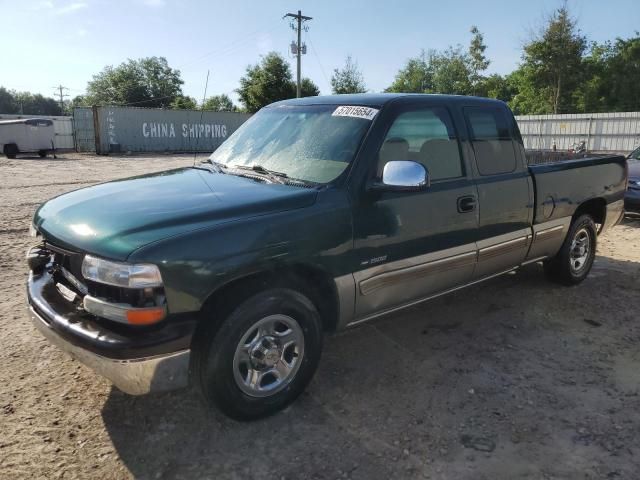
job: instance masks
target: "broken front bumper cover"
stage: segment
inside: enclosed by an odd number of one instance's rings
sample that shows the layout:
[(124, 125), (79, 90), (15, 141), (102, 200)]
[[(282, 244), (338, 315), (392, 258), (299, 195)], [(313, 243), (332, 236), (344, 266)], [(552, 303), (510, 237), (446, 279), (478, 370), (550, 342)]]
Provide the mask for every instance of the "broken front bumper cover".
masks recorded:
[(138, 395), (186, 387), (189, 380), (190, 342), (194, 322), (183, 322), (149, 331), (110, 330), (97, 322), (89, 320), (86, 315), (79, 315), (72, 305), (60, 297), (50, 275), (46, 272), (36, 274), (30, 272), (27, 289), (30, 316), (35, 327), (52, 343), (111, 382), (126, 394)]

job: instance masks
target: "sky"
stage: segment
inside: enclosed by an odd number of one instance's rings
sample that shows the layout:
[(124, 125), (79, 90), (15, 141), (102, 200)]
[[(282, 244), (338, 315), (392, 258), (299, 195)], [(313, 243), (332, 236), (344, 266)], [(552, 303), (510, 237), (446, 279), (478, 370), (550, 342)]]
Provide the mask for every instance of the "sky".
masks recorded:
[[(322, 94), (330, 93), (330, 77), (334, 69), (343, 65), (347, 54), (357, 61), (369, 90), (377, 93), (387, 87), (408, 58), (418, 55), (422, 49), (443, 49), (456, 44), (468, 45), (471, 25), (476, 25), (484, 33), (490, 65), (488, 73), (508, 73), (516, 67), (520, 59), (522, 45), (543, 25), (545, 16), (562, 5), (562, 0), (451, 0), (447, 2), (400, 0), (297, 0), (230, 0), (0, 0), (0, 13), (3, 29), (0, 45), (0, 87), (53, 96), (55, 86), (62, 84), (71, 97), (82, 94), (89, 80), (107, 65), (117, 65), (129, 58), (165, 56), (171, 67), (181, 70), (185, 94), (202, 100), (208, 69), (210, 73), (207, 95), (226, 93), (237, 99), (234, 91), (247, 66), (259, 62), (260, 56), (275, 50), (289, 59), (295, 79), (295, 58), (289, 54), (289, 46), (296, 36), (284, 14), (302, 9), (302, 14), (313, 17), (303, 35), (308, 50), (302, 61), (302, 72), (318, 85)], [(618, 37), (630, 37), (640, 28), (640, 0), (569, 0), (568, 5), (588, 39), (600, 42)]]

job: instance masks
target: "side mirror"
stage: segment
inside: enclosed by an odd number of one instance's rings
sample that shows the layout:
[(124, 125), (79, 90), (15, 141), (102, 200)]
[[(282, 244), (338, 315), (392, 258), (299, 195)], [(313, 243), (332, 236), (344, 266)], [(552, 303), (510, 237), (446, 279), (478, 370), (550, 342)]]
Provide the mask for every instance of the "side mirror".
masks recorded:
[(418, 162), (406, 160), (400, 161), (390, 161), (385, 164), (382, 176), (382, 182), (378, 182), (372, 185), (372, 189), (382, 191), (421, 191), (430, 185), (428, 172), (425, 166)]

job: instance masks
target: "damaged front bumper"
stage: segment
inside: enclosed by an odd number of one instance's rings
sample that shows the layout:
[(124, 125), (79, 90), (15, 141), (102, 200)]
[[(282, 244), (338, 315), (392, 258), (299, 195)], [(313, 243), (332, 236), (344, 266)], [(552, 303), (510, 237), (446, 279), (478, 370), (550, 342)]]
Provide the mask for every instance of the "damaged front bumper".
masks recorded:
[(175, 322), (166, 321), (152, 328), (135, 328), (116, 325), (107, 320), (101, 319), (80, 310), (61, 295), (56, 287), (53, 275), (45, 270), (39, 273), (30, 272), (27, 287), (30, 316), (35, 327), (53, 344), (110, 381), (123, 392), (134, 395), (171, 390), (187, 386), (189, 381), (190, 344), (196, 321), (187, 319)]

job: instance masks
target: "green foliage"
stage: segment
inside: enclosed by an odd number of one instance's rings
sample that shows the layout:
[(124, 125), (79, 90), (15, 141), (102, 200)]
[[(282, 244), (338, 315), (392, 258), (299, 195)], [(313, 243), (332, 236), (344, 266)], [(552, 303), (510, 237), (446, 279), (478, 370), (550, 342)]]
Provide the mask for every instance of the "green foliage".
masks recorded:
[(527, 69), (527, 67), (522, 66), (507, 76), (507, 83), (511, 91), (511, 98), (508, 102), (510, 107), (516, 115), (533, 114), (541, 114), (550, 113), (547, 98), (551, 97), (548, 91), (542, 91), (534, 85), (531, 80), (532, 72)]
[[(264, 56), (259, 64), (247, 67), (246, 74), (240, 80), (240, 86), (237, 90), (240, 100), (248, 112), (253, 113), (271, 103), (296, 96), (296, 86), (293, 80), (289, 65), (282, 56), (275, 52), (271, 52)], [(319, 94), (319, 89), (311, 80), (304, 78), (301, 82), (301, 96), (313, 96)]]
[(628, 39), (617, 39), (613, 42), (609, 42), (599, 45), (595, 43), (591, 45), (589, 53), (583, 60), (584, 75), (585, 79), (574, 96), (578, 110), (586, 112), (617, 111), (640, 111), (640, 105), (640, 36)]
[(385, 91), (389, 92), (420, 93), (438, 93), (468, 95), (478, 94), (483, 80), (482, 73), (488, 67), (489, 63), (484, 53), (486, 49), (482, 35), (476, 27), (472, 27), (471, 32), (473, 36), (467, 53), (460, 45), (439, 52), (434, 50), (422, 50), (419, 56), (409, 59), (405, 65), (397, 74), (393, 82)]
[(434, 57), (433, 91), (437, 93), (445, 93), (461, 95), (468, 95), (473, 94), (473, 87), (471, 75), (470, 58), (462, 49), (462, 47), (459, 46), (455, 47), (449, 47), (446, 51), (442, 52)]
[[(310, 79), (305, 77), (301, 79), (301, 97), (319, 96), (320, 91), (316, 84)], [(292, 82), (292, 88), (293, 96), (295, 97), (296, 90), (296, 86), (294, 82)]]
[(524, 46), (521, 65), (507, 76), (484, 74), (490, 63), (486, 55), (487, 48), (482, 33), (474, 25), (470, 31), (472, 37), (467, 51), (458, 46), (441, 51), (423, 49), (419, 55), (409, 59), (397, 73), (393, 82), (385, 91), (403, 93), (439, 93), (484, 96), (508, 102), (515, 114), (580, 113), (608, 111), (640, 111), (640, 35), (637, 31), (635, 37), (601, 44), (593, 43), (589, 45), (565, 6), (553, 12), (537, 36)]
[(344, 67), (341, 69), (336, 68), (331, 78), (332, 93), (337, 94), (350, 94), (365, 93), (367, 89), (361, 72), (358, 67), (358, 64), (352, 60), (351, 56), (347, 56)]
[(220, 95), (215, 95), (208, 98), (204, 103), (203, 108), (204, 110), (219, 111), (226, 111), (231, 112), (239, 110), (233, 103), (230, 97), (224, 93)]
[(507, 77), (502, 76), (498, 74), (493, 74), (486, 77), (481, 77), (475, 87), (475, 95), (490, 98), (501, 100), (506, 102), (512, 99), (514, 92), (512, 85)]
[(384, 92), (403, 93), (433, 93), (434, 59), (437, 54), (434, 50), (430, 50), (426, 53), (423, 49), (418, 57), (410, 58), (402, 69), (397, 73), (393, 82)]
[(12, 114), (16, 113), (17, 105), (15, 101), (14, 92), (9, 91), (4, 87), (0, 87), (0, 113)]
[(91, 105), (116, 104), (132, 104), (143, 107), (169, 108), (182, 94), (181, 86), (184, 82), (181, 78), (179, 70), (172, 69), (164, 57), (149, 57), (136, 60), (130, 59), (116, 67), (110, 66), (105, 67), (102, 72), (94, 75), (93, 80), (88, 83), (85, 102)]
[[(563, 113), (575, 111), (574, 94), (583, 79), (582, 58), (586, 48), (586, 38), (580, 33), (575, 20), (571, 18), (566, 7), (562, 7), (552, 14), (542, 32), (524, 47), (523, 60), (521, 67), (522, 80), (526, 86), (522, 93), (543, 97), (545, 108), (543, 113)], [(537, 102), (534, 98), (527, 98), (526, 103)]]
[(178, 95), (172, 102), (170, 106), (171, 109), (180, 110), (193, 110), (197, 109), (197, 102), (195, 98), (188, 96), (182, 95)]
[(67, 102), (67, 111), (72, 112), (75, 107), (77, 107), (90, 106), (87, 101), (85, 96), (83, 95), (77, 95)]
[(29, 92), (17, 92), (0, 86), (0, 113), (13, 114), (38, 115), (63, 115), (59, 102), (52, 98), (46, 97), (40, 94), (33, 94)]
[(468, 67), (470, 71), (470, 76), (469, 80), (471, 84), (475, 96), (479, 94), (480, 85), (483, 80), (482, 74), (488, 67), (490, 63), (485, 54), (487, 47), (484, 42), (484, 37), (483, 35), (476, 26), (472, 26), (470, 30), (472, 37), (469, 47), (468, 53), (469, 57), (468, 62)]

